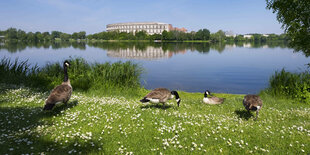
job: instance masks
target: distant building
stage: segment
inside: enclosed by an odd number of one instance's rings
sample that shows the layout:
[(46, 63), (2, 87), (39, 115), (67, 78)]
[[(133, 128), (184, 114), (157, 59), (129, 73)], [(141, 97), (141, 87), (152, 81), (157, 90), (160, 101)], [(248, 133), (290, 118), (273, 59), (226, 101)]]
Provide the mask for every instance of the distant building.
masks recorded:
[(131, 32), (135, 33), (140, 31), (144, 31), (149, 34), (161, 34), (164, 30), (169, 31), (175, 30), (178, 31), (186, 32), (187, 30), (184, 28), (176, 28), (171, 25), (171, 24), (155, 22), (131, 22), (127, 23), (121, 23), (109, 24), (105, 27), (107, 27), (107, 31), (112, 31), (127, 32), (127, 33)]
[(224, 32), (226, 37), (236, 37), (237, 35), (232, 32), (234, 31), (226, 31)]
[(252, 35), (250, 35), (246, 34), (248, 35), (243, 35), (244, 38), (250, 38), (248, 39), (252, 38)]

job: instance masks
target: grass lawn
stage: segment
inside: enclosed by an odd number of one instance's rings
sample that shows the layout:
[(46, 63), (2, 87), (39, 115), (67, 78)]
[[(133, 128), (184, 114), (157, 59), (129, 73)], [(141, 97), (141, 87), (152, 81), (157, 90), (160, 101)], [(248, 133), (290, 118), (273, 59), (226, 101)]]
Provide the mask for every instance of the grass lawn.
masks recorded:
[(253, 120), (255, 113), (247, 114), (242, 104), (243, 95), (214, 94), (219, 97), (225, 97), (226, 101), (221, 105), (206, 105), (202, 103), (203, 94), (182, 92), (179, 93), (182, 100), (179, 108), (173, 99), (164, 107), (160, 104), (143, 104), (139, 101), (147, 91), (141, 92), (141, 96), (135, 96), (127, 97), (98, 95), (94, 96), (92, 92), (84, 93), (74, 91), (68, 105), (61, 104), (56, 106), (51, 112), (42, 111), (44, 102), (48, 95), (48, 91), (43, 93), (37, 90), (18, 86), (0, 84), (0, 154), (36, 154), (40, 153), (51, 154), (169, 154), (246, 154), (250, 153), (257, 154), (267, 153), (274, 154), (310, 154), (310, 105), (298, 103), (292, 100), (276, 99), (266, 95), (262, 95), (264, 104), (257, 122)]

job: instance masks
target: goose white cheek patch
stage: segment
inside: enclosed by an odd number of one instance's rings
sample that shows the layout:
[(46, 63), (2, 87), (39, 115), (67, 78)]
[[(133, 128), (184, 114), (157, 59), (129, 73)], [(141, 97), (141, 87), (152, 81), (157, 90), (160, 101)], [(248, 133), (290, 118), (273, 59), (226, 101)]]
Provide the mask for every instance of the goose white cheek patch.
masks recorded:
[(177, 102), (181, 101), (179, 100), (181, 99), (176, 99)]

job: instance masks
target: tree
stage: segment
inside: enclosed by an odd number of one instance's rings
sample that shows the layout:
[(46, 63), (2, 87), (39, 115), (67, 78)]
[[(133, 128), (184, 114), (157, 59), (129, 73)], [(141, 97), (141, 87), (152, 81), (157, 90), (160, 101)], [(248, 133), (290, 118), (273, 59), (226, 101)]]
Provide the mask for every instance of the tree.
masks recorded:
[(42, 41), (44, 39), (42, 34), (40, 33), (42, 32), (36, 32), (35, 35), (35, 41)]
[(17, 32), (16, 28), (9, 28), (7, 31), (6, 38), (9, 40), (17, 40), (18, 39), (17, 36)]
[(27, 35), (27, 40), (30, 41), (35, 41), (35, 34), (32, 32), (28, 32)]
[(55, 40), (54, 39), (56, 38), (60, 38), (61, 32), (57, 31), (52, 31), (51, 35), (51, 39)]
[(226, 36), (225, 35), (224, 31), (220, 30), (215, 33), (211, 35), (211, 40), (214, 42), (220, 42), (224, 41)]
[(27, 39), (27, 36), (25, 31), (19, 29), (17, 32), (17, 37), (18, 39), (23, 41)]
[(42, 34), (45, 41), (51, 40), (50, 39), (50, 33), (48, 32), (43, 32)]
[(78, 34), (79, 33), (75, 32), (72, 34), (72, 39), (77, 40), (78, 38)]
[(262, 37), (262, 35), (260, 34), (252, 34), (253, 38), (255, 42), (260, 42)]
[(85, 39), (86, 37), (86, 32), (84, 31), (80, 31), (78, 34), (78, 38), (81, 39)]
[(267, 9), (272, 9), (273, 13), (277, 13), (277, 19), (281, 24), (282, 22), (282, 28), (284, 28), (287, 35), (291, 38), (291, 42), (290, 45), (291, 45), (297, 50), (301, 50), (307, 55), (305, 56), (310, 56), (310, 43), (309, 45), (310, 39), (310, 1), (308, 0), (266, 0), (267, 4)]
[(237, 35), (235, 38), (236, 43), (237, 42), (240, 42), (245, 41), (245, 37), (244, 39), (243, 35)]
[(138, 40), (146, 40), (147, 39), (147, 35), (146, 31), (138, 31), (140, 32), (136, 32), (135, 35)]
[(62, 33), (60, 36), (61, 40), (64, 41), (69, 41), (69, 40), (71, 37), (71, 35), (66, 33)]
[(168, 33), (165, 29), (162, 33), (162, 40), (168, 40)]
[(210, 31), (207, 29), (200, 29), (195, 35), (195, 39), (200, 40), (209, 40), (210, 38)]

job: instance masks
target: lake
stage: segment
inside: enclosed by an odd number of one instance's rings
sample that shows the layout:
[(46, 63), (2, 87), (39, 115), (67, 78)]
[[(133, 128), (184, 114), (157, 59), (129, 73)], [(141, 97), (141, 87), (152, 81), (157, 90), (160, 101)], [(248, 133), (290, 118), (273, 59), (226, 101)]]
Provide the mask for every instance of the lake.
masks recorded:
[(207, 89), (212, 92), (221, 93), (246, 94), (257, 93), (268, 86), (269, 77), (274, 74), (274, 72), (283, 68), (289, 71), (296, 72), (304, 71), (306, 68), (305, 64), (310, 63), (310, 58), (306, 58), (301, 52), (295, 52), (283, 43), (271, 43), (261, 44), (255, 43), (221, 44), (197, 43), (132, 43), (120, 42), (74, 43), (61, 42), (57, 43), (34, 44), (16, 43), (0, 43), (0, 58), (6, 57), (12, 59), (26, 60), (33, 65), (37, 64), (40, 68), (48, 63), (60, 62), (71, 57), (83, 57), (88, 63), (100, 62), (98, 63), (124, 61), (132, 61), (142, 66), (145, 70), (141, 78), (141, 83), (145, 88), (150, 89), (160, 87), (164, 87), (175, 90), (179, 90), (191, 92), (202, 92)]

